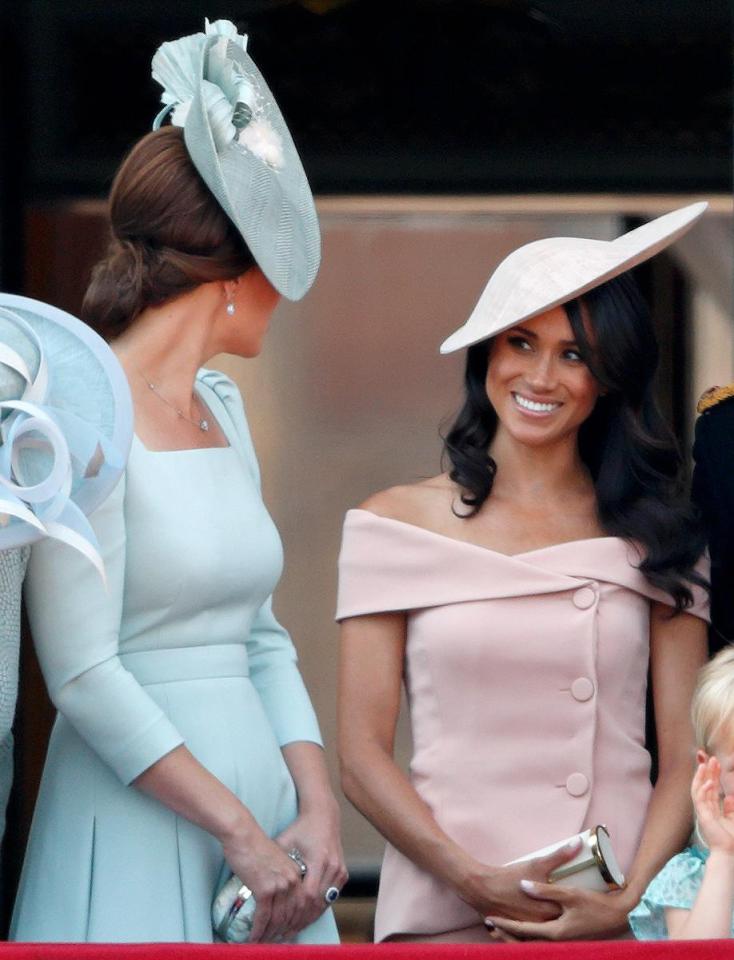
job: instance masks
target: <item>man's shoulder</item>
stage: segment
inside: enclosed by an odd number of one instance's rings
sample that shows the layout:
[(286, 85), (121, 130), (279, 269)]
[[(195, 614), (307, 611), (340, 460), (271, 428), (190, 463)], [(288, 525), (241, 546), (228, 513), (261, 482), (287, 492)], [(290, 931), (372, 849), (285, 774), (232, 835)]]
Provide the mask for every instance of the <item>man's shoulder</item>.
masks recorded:
[(697, 408), (699, 415), (696, 421), (693, 448), (693, 457), (697, 468), (699, 488), (702, 481), (701, 469), (705, 471), (711, 481), (724, 485), (734, 493), (734, 383), (726, 387), (713, 387), (702, 395)]
[(734, 411), (734, 404), (730, 401), (734, 400), (734, 382), (724, 386), (714, 386), (705, 391), (698, 400), (697, 407), (697, 411), (698, 415), (710, 413), (715, 410), (719, 412), (722, 410), (730, 411)]

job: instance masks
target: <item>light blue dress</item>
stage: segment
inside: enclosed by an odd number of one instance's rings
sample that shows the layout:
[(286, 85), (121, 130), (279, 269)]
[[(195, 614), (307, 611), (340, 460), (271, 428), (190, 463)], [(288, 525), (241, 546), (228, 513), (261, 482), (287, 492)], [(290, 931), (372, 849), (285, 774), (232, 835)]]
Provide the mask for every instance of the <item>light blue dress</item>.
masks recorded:
[[(270, 596), (282, 572), (281, 540), (261, 499), (258, 468), (239, 393), (224, 375), (202, 370), (196, 388), (229, 439), (229, 448), (150, 452), (136, 438), (123, 482), (91, 518), (100, 542), (108, 578), (107, 591), (89, 562), (53, 540), (33, 546), (26, 584), (28, 613), (44, 676), (59, 713), (53, 730), (11, 928), (11, 939), (27, 941), (212, 941), (210, 902), (230, 873), (217, 840), (129, 784), (145, 769), (182, 743), (245, 803), (265, 831), (273, 837), (297, 816), (296, 792), (280, 748), (294, 741), (320, 742), (319, 728), (297, 667), (292, 641), (272, 615)], [(300, 943), (337, 943), (334, 917), (329, 911), (297, 937)]]
[[(665, 914), (666, 909), (681, 909), (690, 910), (693, 906), (702, 882), (707, 858), (709, 854), (708, 850), (694, 845), (673, 857), (653, 879), (648, 886), (639, 904), (629, 915), (629, 924), (637, 940), (667, 940), (668, 936)], [(732, 936), (734, 936), (734, 917), (732, 923)]]

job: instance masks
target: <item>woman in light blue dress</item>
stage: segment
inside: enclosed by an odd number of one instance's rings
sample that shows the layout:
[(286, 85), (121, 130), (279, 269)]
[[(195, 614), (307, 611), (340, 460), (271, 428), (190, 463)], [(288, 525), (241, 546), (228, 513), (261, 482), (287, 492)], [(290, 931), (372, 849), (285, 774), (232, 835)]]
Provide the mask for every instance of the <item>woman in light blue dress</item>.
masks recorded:
[[(293, 643), (271, 613), (271, 595), (283, 567), (280, 540), (261, 498), (258, 468), (240, 396), (230, 380), (202, 367), (216, 353), (256, 357), (280, 293), (295, 299), (308, 289), (318, 266), (318, 228), (303, 171), (274, 104), (231, 25), (220, 22), (178, 44), (227, 92), (226, 71), (234, 61), (240, 81), (229, 119), (249, 95), (250, 118), (262, 126), (252, 148), (217, 134), (223, 99), (212, 113), (199, 83), (173, 123), (138, 142), (113, 183), (110, 210), (114, 237), (107, 257), (95, 270), (82, 315), (109, 338), (132, 387), (137, 431), (124, 480), (93, 519), (107, 573), (107, 590), (66, 548), (44, 543), (31, 553), (27, 590), (28, 613), (46, 683), (58, 709), (13, 919), (13, 938), (40, 941), (212, 941), (211, 900), (233, 871), (253, 890), (257, 906), (251, 940), (326, 943), (338, 941), (330, 905), (346, 879), (340, 843), (337, 806), (329, 786), (317, 724), (298, 670)], [(202, 161), (190, 123), (211, 124), (216, 151)], [(279, 154), (261, 153), (269, 135)], [(181, 104), (180, 87), (164, 102)], [(167, 43), (163, 65), (178, 54)], [(259, 175), (242, 174), (249, 163)], [(259, 222), (247, 220), (257, 207)]]

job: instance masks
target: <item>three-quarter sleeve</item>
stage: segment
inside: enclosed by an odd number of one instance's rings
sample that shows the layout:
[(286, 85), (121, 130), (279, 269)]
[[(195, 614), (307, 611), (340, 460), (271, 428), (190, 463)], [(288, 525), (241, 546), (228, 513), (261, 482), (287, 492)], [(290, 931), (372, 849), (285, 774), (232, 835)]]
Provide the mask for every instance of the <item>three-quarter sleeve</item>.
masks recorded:
[(98, 538), (108, 580), (106, 588), (92, 564), (70, 547), (49, 538), (32, 547), (25, 587), (26, 606), (37, 654), (52, 702), (89, 745), (127, 784), (184, 740), (160, 708), (119, 660), (119, 637), (124, 593), (126, 540), (124, 512), (125, 484), (124, 477), (106, 502), (89, 518)]
[(278, 622), (272, 612), (269, 598), (258, 611), (247, 641), (248, 656), (251, 680), (258, 692), (269, 720), (281, 747), (294, 741), (308, 741), (323, 745), (317, 720), (309, 696), (297, 665), (296, 651), (288, 633)]

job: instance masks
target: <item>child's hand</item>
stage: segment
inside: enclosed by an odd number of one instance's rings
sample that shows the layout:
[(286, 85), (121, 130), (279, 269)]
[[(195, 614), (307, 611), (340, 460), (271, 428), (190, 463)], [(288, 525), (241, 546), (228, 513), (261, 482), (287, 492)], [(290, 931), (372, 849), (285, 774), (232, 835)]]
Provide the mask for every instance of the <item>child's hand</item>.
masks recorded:
[(734, 795), (725, 796), (722, 803), (720, 797), (720, 764), (716, 757), (710, 757), (708, 761), (700, 762), (692, 782), (691, 793), (697, 817), (699, 831), (711, 850), (717, 849), (730, 855), (734, 855)]

